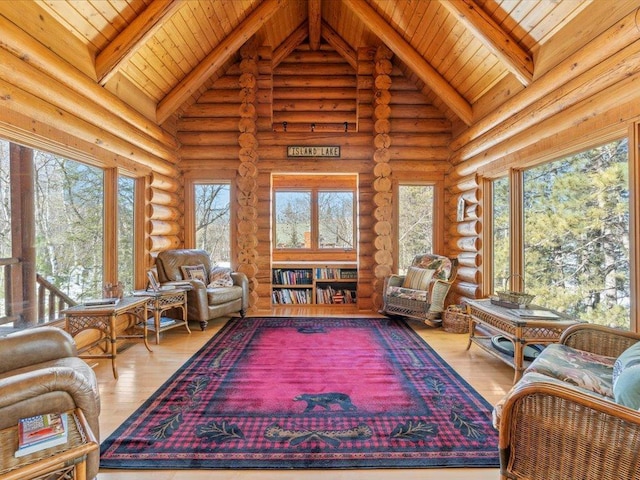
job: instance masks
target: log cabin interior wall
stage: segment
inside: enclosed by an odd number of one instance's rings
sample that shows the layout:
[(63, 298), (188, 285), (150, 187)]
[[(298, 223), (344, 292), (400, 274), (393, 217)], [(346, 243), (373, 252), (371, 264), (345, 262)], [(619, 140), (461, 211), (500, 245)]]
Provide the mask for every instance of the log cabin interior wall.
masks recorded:
[[(232, 234), (237, 267), (251, 278), (253, 307), (269, 305), (271, 256), (271, 174), (344, 172), (358, 175), (359, 307), (365, 310), (379, 307), (382, 278), (396, 268), (393, 196), (398, 182), (431, 182), (438, 187), (435, 250), (458, 258), (460, 267), (451, 302), (487, 294), (486, 258), (486, 180), (629, 133), (640, 115), (640, 37), (638, 0), (610, 2), (539, 2), (532, 9), (525, 0), (510, 2), (487, 0), (388, 2), (377, 0), (254, 0), (226, 3), (215, 0), (160, 2), (126, 0), (119, 11), (100, 2), (64, 0), (57, 2), (0, 2), (0, 136), (14, 142), (43, 149), (144, 179), (145, 191), (143, 259), (136, 277), (141, 284), (158, 251), (193, 243), (184, 186), (198, 180), (231, 180), (236, 198), (232, 209), (237, 228)], [(342, 149), (340, 159), (287, 159), (287, 145), (337, 145)], [(456, 214), (459, 201), (465, 202), (462, 220)]]

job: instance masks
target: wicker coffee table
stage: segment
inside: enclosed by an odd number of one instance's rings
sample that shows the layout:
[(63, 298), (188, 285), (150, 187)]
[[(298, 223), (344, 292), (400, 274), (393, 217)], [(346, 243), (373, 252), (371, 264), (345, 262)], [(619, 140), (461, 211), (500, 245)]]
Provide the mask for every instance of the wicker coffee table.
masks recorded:
[[(521, 376), (528, 363), (524, 358), (524, 353), (526, 345), (545, 345), (557, 342), (561, 335), (568, 327), (582, 321), (557, 312), (539, 306), (531, 305), (529, 309), (545, 310), (557, 315), (557, 319), (528, 319), (520, 318), (513, 309), (492, 304), (489, 299), (466, 301), (470, 321), (468, 349), (474, 344), (503, 361), (514, 368), (514, 384)], [(492, 338), (497, 335), (501, 335), (513, 344), (513, 357), (498, 350), (492, 345)]]

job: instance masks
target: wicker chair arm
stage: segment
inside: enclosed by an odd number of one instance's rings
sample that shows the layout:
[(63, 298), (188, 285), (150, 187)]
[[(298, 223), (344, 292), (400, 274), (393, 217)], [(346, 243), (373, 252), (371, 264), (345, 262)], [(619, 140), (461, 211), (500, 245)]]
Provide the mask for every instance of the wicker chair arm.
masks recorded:
[(640, 412), (631, 409), (594, 395), (589, 395), (572, 387), (539, 381), (515, 386), (504, 403), (499, 429), (499, 446), (502, 478), (526, 478), (531, 480), (557, 478), (597, 478), (603, 480), (626, 478), (638, 478), (637, 463), (637, 453), (640, 448)]
[(617, 357), (625, 350), (632, 345), (640, 341), (640, 334), (632, 332), (599, 325), (582, 323), (574, 325), (565, 330), (560, 338), (559, 342), (576, 349), (586, 351), (600, 355), (612, 357)]

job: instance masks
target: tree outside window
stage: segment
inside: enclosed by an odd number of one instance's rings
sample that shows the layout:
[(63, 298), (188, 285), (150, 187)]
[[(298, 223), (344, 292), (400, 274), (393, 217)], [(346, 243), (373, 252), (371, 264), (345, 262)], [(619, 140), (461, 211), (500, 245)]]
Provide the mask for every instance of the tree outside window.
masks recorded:
[(493, 272), (493, 292), (500, 291), (509, 290), (510, 264), (510, 238), (509, 181), (507, 177), (503, 177), (492, 182), (492, 205), (493, 209), (492, 222), (493, 241), (492, 246)]
[(218, 265), (231, 267), (231, 234), (230, 189), (230, 183), (203, 183), (194, 185), (195, 213), (195, 236), (196, 248), (209, 252), (211, 260)]
[(560, 310), (594, 323), (630, 328), (629, 206), (628, 151), (627, 139), (623, 139), (524, 171), (524, 255), (526, 291), (536, 295), (536, 303)]
[(398, 216), (398, 270), (399, 274), (405, 274), (415, 256), (433, 252), (434, 185), (404, 185), (400, 184), (398, 188)]
[(125, 293), (133, 292), (134, 282), (134, 233), (135, 179), (123, 176), (119, 176), (118, 181), (118, 278), (123, 284)]

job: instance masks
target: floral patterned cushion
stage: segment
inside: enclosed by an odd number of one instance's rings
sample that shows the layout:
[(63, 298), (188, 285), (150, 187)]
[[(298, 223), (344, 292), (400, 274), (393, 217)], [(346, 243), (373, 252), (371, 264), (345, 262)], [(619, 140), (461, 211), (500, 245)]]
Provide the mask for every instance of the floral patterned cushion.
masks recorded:
[(448, 257), (432, 254), (423, 254), (415, 257), (411, 265), (427, 269), (434, 270), (433, 279), (446, 280), (450, 278), (453, 266), (451, 261)]
[(613, 398), (613, 388), (612, 377), (615, 358), (607, 357), (584, 351), (574, 349), (563, 344), (552, 344), (547, 347), (532, 363), (525, 372), (535, 372), (584, 389), (609, 398)]

